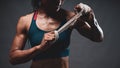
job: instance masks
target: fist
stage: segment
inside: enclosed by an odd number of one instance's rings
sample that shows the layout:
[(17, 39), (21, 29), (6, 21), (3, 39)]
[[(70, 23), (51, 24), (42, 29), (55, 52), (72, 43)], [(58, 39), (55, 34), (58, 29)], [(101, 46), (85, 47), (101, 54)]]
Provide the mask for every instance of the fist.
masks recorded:
[(41, 43), (40, 46), (38, 46), (42, 52), (43, 51), (44, 51), (48, 49), (51, 45), (50, 43), (55, 40), (55, 32), (52, 31), (52, 32), (45, 33)]
[(45, 46), (45, 44), (49, 44), (49, 42), (51, 42), (55, 40), (55, 33), (53, 32), (47, 32), (49, 33), (45, 33), (41, 43), (43, 43)]
[(77, 4), (74, 9), (76, 13), (80, 12), (81, 10), (83, 14), (89, 13), (92, 9), (87, 5), (82, 3), (78, 4)]
[(45, 45), (48, 44), (52, 44), (57, 41), (55, 40), (58, 40), (59, 36), (58, 31), (54, 30), (56, 31), (49, 32), (44, 34), (44, 36), (41, 43)]

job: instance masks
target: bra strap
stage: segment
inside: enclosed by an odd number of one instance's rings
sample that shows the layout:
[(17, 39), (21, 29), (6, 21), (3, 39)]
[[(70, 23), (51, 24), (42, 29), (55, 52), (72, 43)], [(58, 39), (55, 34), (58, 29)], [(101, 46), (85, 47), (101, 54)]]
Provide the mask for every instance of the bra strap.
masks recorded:
[(36, 20), (37, 18), (38, 11), (35, 11), (34, 14), (33, 19)]

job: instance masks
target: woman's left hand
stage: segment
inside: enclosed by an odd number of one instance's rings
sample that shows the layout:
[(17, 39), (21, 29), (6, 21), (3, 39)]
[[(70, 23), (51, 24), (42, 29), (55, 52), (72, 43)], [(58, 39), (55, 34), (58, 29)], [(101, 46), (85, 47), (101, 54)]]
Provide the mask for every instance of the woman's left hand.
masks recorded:
[(89, 6), (85, 4), (81, 3), (76, 5), (74, 10), (75, 10), (76, 13), (78, 13), (82, 11), (82, 16), (80, 18), (81, 21), (86, 22), (90, 25), (93, 25), (94, 24), (93, 20), (94, 22), (94, 16), (95, 18), (94, 13), (90, 6)]
[(88, 6), (88, 5), (81, 3), (80, 3), (76, 5), (74, 9), (76, 13), (77, 11), (77, 13), (81, 11), (82, 11), (82, 13), (83, 15), (88, 13), (92, 11), (91, 7)]

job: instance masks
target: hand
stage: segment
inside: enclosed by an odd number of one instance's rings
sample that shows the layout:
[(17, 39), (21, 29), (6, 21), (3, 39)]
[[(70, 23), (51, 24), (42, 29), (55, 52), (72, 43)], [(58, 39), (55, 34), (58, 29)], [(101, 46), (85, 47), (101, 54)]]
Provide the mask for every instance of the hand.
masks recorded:
[(40, 49), (43, 51), (45, 51), (47, 49), (51, 46), (50, 43), (55, 40), (55, 32), (52, 31), (52, 32), (45, 33), (41, 43), (40, 45)]
[(78, 4), (77, 4), (74, 9), (76, 13), (77, 11), (77, 13), (81, 11), (82, 11), (83, 15), (88, 13), (91, 12), (92, 9), (87, 5), (82, 3)]
[(82, 3), (81, 3), (75, 6), (75, 8), (76, 13), (80, 12), (81, 10), (82, 12), (82, 16), (77, 20), (80, 20), (87, 23), (87, 26), (89, 23), (90, 27), (92, 25), (94, 25), (94, 18), (95, 16), (93, 10), (91, 9), (92, 8), (87, 5)]

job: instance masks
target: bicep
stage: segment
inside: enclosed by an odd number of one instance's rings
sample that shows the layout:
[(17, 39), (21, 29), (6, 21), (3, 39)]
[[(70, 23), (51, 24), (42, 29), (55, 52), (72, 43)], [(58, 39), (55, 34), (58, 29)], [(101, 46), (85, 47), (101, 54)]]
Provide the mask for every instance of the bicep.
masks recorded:
[(19, 34), (15, 36), (13, 42), (12, 41), (12, 46), (10, 51), (21, 50), (24, 48), (26, 41), (27, 40), (25, 35), (23, 34)]

